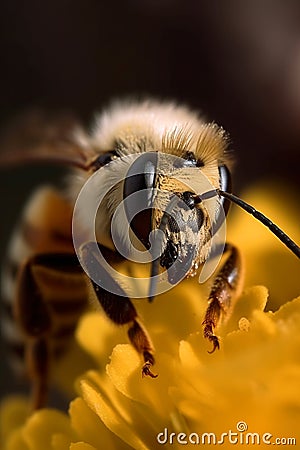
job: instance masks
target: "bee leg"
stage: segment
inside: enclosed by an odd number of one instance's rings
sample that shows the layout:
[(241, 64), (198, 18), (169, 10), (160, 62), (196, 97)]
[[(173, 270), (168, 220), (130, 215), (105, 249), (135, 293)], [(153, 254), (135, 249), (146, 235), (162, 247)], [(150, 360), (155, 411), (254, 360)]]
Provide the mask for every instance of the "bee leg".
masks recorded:
[[(144, 363), (142, 369), (142, 376), (149, 376), (153, 378), (158, 376), (152, 373), (151, 368), (155, 362), (153, 354), (154, 350), (151, 340), (145, 328), (142, 324), (138, 316), (136, 309), (124, 291), (116, 280), (104, 269), (98, 256), (99, 250), (111, 261), (116, 259), (116, 253), (103, 247), (99, 244), (88, 242), (81, 247), (81, 254), (89, 275), (91, 276), (91, 282), (98, 300), (106, 314), (115, 324), (120, 325), (129, 324), (128, 334), (130, 341), (139, 354), (143, 355)], [(92, 280), (95, 279), (105, 279), (105, 283), (106, 289)], [(107, 289), (107, 285), (111, 288), (110, 293)]]
[(32, 273), (31, 266), (31, 259), (20, 269), (17, 287), (15, 309), (14, 311), (16, 320), (24, 335), (25, 339), (25, 362), (28, 375), (32, 383), (32, 399), (31, 401), (33, 409), (38, 409), (45, 405), (47, 396), (48, 384), (49, 358), (49, 344), (47, 338), (51, 325), (50, 313), (47, 306), (43, 301), (40, 291), (37, 289), (36, 282)]
[(150, 376), (151, 378), (155, 378), (159, 375), (152, 373), (151, 368), (155, 362), (153, 354), (154, 353), (154, 349), (149, 336), (146, 330), (138, 318), (136, 317), (128, 331), (128, 335), (131, 342), (138, 352), (142, 354), (144, 359), (144, 364), (142, 368), (142, 376)]
[[(86, 304), (86, 282), (82, 274), (82, 270), (75, 254), (67, 254), (45, 253), (32, 256), (20, 267), (17, 277), (16, 294), (14, 309), (14, 314), (16, 321), (24, 336), (26, 369), (32, 385), (32, 396), (31, 403), (34, 410), (45, 406), (47, 398), (51, 363), (55, 356), (55, 351), (65, 347), (58, 347), (58, 342), (54, 344), (55, 332), (64, 331), (64, 324), (70, 324), (70, 319), (74, 321), (74, 328)], [(68, 293), (64, 300), (58, 296), (67, 289)], [(63, 314), (65, 306), (68, 306), (67, 313)], [(73, 280), (75, 287), (70, 289)], [(59, 325), (56, 323), (59, 316)]]
[(46, 338), (42, 337), (36, 339), (32, 339), (27, 343), (25, 356), (27, 369), (32, 383), (31, 400), (31, 406), (34, 411), (43, 407), (44, 407), (47, 402), (49, 382), (49, 374), (51, 354), (49, 342)]
[(219, 338), (215, 335), (214, 331), (219, 322), (222, 315), (228, 315), (232, 307), (232, 301), (237, 292), (241, 279), (241, 259), (240, 254), (237, 248), (230, 244), (226, 244), (225, 251), (229, 253), (229, 255), (219, 271), (213, 283), (208, 300), (209, 304), (202, 324), (204, 327), (204, 337), (208, 339), (213, 345), (213, 349), (208, 353), (212, 353), (217, 349), (219, 349)]

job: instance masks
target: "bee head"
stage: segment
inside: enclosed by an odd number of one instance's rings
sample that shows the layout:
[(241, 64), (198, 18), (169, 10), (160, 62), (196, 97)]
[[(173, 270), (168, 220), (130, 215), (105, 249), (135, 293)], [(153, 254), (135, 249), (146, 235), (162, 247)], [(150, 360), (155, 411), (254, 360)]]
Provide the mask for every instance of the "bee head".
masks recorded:
[[(187, 159), (181, 158), (159, 152), (144, 152), (130, 165), (124, 184), (123, 193), (126, 213), (131, 229), (140, 242), (150, 251), (153, 257), (151, 274), (152, 278), (159, 273), (160, 267), (168, 271), (168, 281), (172, 284), (176, 284), (187, 275), (193, 275), (201, 262), (206, 259), (206, 248), (213, 232), (212, 221), (216, 230), (215, 214), (211, 218), (205, 207), (200, 203), (197, 190), (193, 189), (193, 177), (201, 178), (201, 172), (193, 158), (192, 152), (187, 152)], [(223, 181), (222, 186), (227, 187), (228, 183), (225, 179), (228, 171), (220, 168), (220, 177)], [(211, 191), (212, 187), (205, 176), (203, 191)]]

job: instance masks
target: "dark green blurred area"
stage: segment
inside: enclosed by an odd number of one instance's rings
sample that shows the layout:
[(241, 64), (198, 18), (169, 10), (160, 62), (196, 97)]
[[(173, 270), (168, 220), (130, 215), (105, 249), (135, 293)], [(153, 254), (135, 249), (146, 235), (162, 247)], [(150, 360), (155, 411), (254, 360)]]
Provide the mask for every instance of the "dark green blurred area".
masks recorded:
[[(234, 177), (235, 190), (239, 191), (244, 185), (265, 178), (279, 179), (299, 192), (300, 134), (300, 6), (299, 0), (229, 0), (225, 2), (193, 0), (128, 1), (66, 0), (36, 1), (2, 0), (0, 7), (0, 51), (1, 59), (0, 106), (0, 120), (3, 127), (17, 113), (37, 106), (47, 110), (71, 110), (86, 123), (113, 98), (131, 95), (176, 99), (204, 112), (208, 120), (214, 120), (229, 132), (237, 160)], [(38, 184), (58, 180), (62, 172), (54, 168), (36, 167), (2, 170), (0, 174), (0, 191), (2, 204), (0, 241), (2, 256), (15, 221), (28, 195)], [(3, 360), (1, 347), (1, 393), (14, 389), (10, 373)]]

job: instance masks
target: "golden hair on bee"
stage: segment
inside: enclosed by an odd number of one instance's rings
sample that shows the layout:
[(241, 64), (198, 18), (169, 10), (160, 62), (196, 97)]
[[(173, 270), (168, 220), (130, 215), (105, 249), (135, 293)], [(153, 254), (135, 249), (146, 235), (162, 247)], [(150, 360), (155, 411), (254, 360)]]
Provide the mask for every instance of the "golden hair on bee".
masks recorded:
[(229, 154), (228, 150), (229, 142), (229, 136), (222, 127), (219, 126), (215, 123), (210, 123), (206, 124), (203, 124), (199, 132), (199, 133), (196, 145), (195, 154), (202, 161), (204, 165), (223, 163), (228, 164), (229, 160)]
[(162, 137), (162, 144), (161, 148), (162, 152), (172, 154), (181, 158), (183, 154), (191, 149), (195, 138), (193, 132), (189, 126), (186, 125), (181, 127), (176, 126), (173, 128), (166, 130)]

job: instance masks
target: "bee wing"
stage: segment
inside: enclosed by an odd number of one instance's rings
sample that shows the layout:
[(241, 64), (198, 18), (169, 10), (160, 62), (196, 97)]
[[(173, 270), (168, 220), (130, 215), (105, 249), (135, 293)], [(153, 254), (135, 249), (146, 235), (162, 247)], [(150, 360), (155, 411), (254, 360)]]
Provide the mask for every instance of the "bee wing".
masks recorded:
[(82, 128), (77, 120), (69, 114), (61, 114), (54, 116), (38, 110), (35, 110), (22, 115), (16, 119), (1, 133), (0, 140), (0, 167), (19, 165), (26, 163), (33, 163), (44, 162), (62, 164), (78, 167), (85, 170), (89, 168), (96, 156), (95, 151), (84, 140), (80, 138), (85, 136)]

